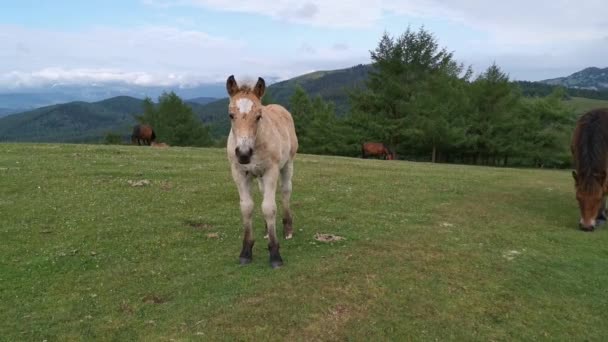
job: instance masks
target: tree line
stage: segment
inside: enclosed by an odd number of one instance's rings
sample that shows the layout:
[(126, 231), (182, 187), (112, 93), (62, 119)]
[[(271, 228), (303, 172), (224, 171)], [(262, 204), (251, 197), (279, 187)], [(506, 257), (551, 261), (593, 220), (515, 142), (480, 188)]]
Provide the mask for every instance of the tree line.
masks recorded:
[(336, 116), (331, 105), (318, 98), (310, 99), (300, 87), (290, 99), (289, 108), (294, 115), (302, 152), (356, 156), (360, 153), (360, 144), (365, 141), (381, 141), (395, 150), (401, 159), (493, 165), (514, 165), (564, 167), (569, 164), (569, 139), (576, 117), (575, 113), (561, 102), (565, 95), (564, 89), (556, 88), (544, 98), (524, 97), (521, 90), (496, 63), (474, 78), (472, 69), (456, 61), (452, 53), (439, 46), (433, 34), (422, 28), (417, 31), (409, 29), (397, 37), (384, 34), (375, 50), (371, 51), (373, 68), (364, 87), (352, 90), (350, 94), (350, 112), (340, 119)]
[[(368, 141), (383, 142), (396, 152), (399, 159), (491, 165), (514, 165), (546, 167), (567, 167), (570, 162), (568, 147), (570, 134), (576, 118), (575, 113), (562, 103), (562, 99), (568, 96), (565, 89), (541, 87), (528, 87), (537, 97), (526, 96), (518, 84), (510, 81), (508, 75), (494, 64), (474, 78), (472, 69), (456, 61), (452, 52), (440, 47), (434, 35), (422, 28), (416, 31), (409, 28), (397, 37), (385, 33), (374, 50), (370, 51), (372, 63), (364, 85), (349, 89), (349, 105), (347, 113), (336, 113), (335, 104), (318, 96), (310, 97), (302, 87), (297, 86), (286, 105), (293, 115), (302, 153), (354, 156), (359, 156), (362, 143)], [(194, 114), (189, 106), (173, 93), (161, 95), (156, 105), (149, 98), (145, 100), (143, 114), (137, 117), (138, 122), (151, 124), (157, 133), (158, 140), (179, 146), (210, 146), (219, 143), (212, 140), (209, 130)], [(267, 95), (262, 101), (266, 104), (275, 102)]]

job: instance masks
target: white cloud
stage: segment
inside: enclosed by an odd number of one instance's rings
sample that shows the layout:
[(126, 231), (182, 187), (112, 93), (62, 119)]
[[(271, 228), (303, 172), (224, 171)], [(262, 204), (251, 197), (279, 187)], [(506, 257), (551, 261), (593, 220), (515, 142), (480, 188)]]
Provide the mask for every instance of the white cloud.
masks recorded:
[(434, 18), (464, 24), (491, 34), (493, 38), (501, 42), (537, 44), (542, 42), (592, 40), (605, 35), (608, 30), (607, 8), (604, 0), (582, 0), (578, 1), (558, 0), (522, 0), (500, 1), (474, 0), (355, 0), (332, 1), (318, 0), (277, 0), (273, 1), (257, 0), (143, 0), (144, 3), (165, 7), (172, 6), (192, 6), (223, 11), (249, 13), (271, 17), (278, 20), (308, 24), (321, 27), (340, 28), (369, 28), (376, 24), (380, 24), (386, 13), (406, 15), (413, 17)]
[(16, 27), (0, 26), (0, 46), (4, 47), (0, 52), (0, 88), (13, 88), (38, 86), (54, 83), (75, 84), (85, 82), (123, 82), (140, 85), (194, 84), (224, 79), (226, 71), (234, 67), (240, 53), (247, 45), (242, 42), (210, 36), (204, 32), (166, 27), (148, 27), (122, 30), (118, 29), (98, 28), (78, 33), (27, 29)]
[(7, 47), (0, 50), (0, 91), (64, 84), (122, 83), (147, 86), (194, 86), (202, 83), (223, 82), (229, 74), (256, 76), (263, 76), (273, 79), (286, 79), (314, 69), (347, 67), (354, 60), (361, 62), (367, 61), (367, 50), (360, 53), (343, 50), (337, 51), (331, 47), (313, 46), (303, 43), (302, 48), (309, 50), (303, 55), (301, 50), (287, 51), (279, 55), (274, 51), (258, 51), (246, 42), (211, 36), (203, 32), (166, 27), (145, 27), (130, 29), (97, 28), (79, 32), (50, 31), (0, 25), (0, 46)]

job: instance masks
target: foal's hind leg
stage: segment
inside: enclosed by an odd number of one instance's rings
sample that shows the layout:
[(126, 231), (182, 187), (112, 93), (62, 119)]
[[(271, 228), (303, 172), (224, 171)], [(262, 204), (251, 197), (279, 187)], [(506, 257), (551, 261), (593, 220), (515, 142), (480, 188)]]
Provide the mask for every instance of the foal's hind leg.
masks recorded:
[(291, 212), (290, 207), (290, 199), (292, 191), (293, 162), (294, 161), (289, 161), (284, 167), (281, 171), (282, 202), (283, 210), (283, 217), (284, 239), (291, 239), (293, 235), (293, 221)]

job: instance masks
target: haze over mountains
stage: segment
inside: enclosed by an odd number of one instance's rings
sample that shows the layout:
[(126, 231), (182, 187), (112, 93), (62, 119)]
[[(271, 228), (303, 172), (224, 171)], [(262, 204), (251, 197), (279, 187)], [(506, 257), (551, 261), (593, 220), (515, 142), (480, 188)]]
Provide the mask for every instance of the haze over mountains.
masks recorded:
[[(141, 114), (143, 98), (149, 95), (154, 101), (165, 89), (161, 87), (141, 87), (120, 85), (100, 86), (59, 86), (37, 92), (0, 94), (0, 115), (14, 112), (16, 106), (36, 106), (39, 102), (48, 104), (35, 109), (13, 114), (0, 119), (0, 141), (79, 142), (99, 142), (109, 132), (128, 136), (136, 114)], [(358, 65), (347, 69), (314, 72), (270, 85), (267, 92), (275, 103), (287, 105), (296, 86), (302, 86), (310, 96), (319, 96), (334, 103), (338, 116), (348, 111), (348, 89), (363, 86), (371, 67), (370, 65)], [(227, 102), (224, 84), (217, 83), (190, 88), (172, 89), (189, 104), (200, 119), (211, 126), (212, 135), (217, 139), (226, 135), (229, 129), (229, 122), (226, 114)], [(608, 69), (588, 68), (569, 76), (542, 81), (532, 84), (570, 87), (589, 90), (602, 95), (608, 90)]]

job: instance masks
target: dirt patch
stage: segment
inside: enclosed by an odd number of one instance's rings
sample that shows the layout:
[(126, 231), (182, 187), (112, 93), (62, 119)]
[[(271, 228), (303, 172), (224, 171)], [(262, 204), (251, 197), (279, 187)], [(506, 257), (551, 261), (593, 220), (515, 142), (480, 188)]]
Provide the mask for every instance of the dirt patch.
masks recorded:
[(340, 319), (345, 316), (348, 316), (349, 312), (348, 307), (344, 305), (336, 305), (336, 306), (330, 309), (329, 311), (331, 315), (337, 319)]
[(147, 294), (142, 300), (144, 303), (149, 304), (162, 304), (166, 302), (167, 300), (157, 295), (153, 294)]
[(209, 233), (205, 235), (207, 236), (206, 237), (210, 239), (217, 239), (219, 238), (219, 234), (217, 233)]
[(515, 250), (511, 250), (503, 253), (502, 257), (510, 261), (514, 260), (514, 259), (522, 254), (525, 250), (521, 251)]
[(144, 179), (142, 180), (128, 180), (127, 182), (133, 187), (141, 187), (148, 186), (151, 184), (150, 180)]
[(173, 184), (170, 182), (164, 181), (166, 182), (161, 182), (160, 187), (161, 190), (165, 191), (169, 191), (173, 188)]
[(340, 241), (345, 240), (345, 238), (337, 235), (331, 234), (326, 234), (317, 233), (314, 237), (315, 240), (321, 242), (327, 243)]
[(186, 220), (188, 221), (185, 221), (185, 224), (191, 228), (195, 229), (196, 230), (210, 230), (214, 227), (212, 225), (202, 222), (190, 220)]
[(123, 302), (119, 307), (119, 311), (126, 314), (131, 315), (133, 314), (135, 310), (127, 303)]

